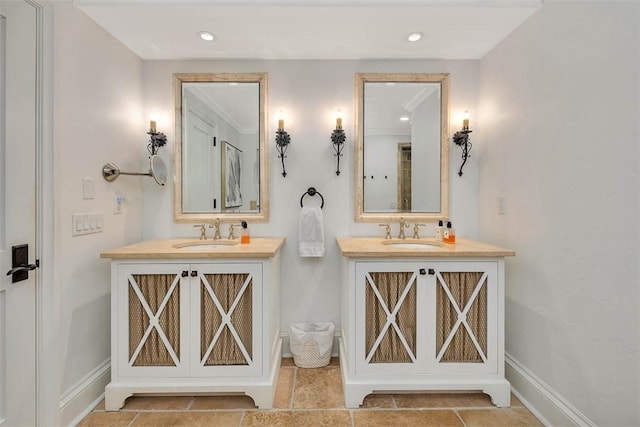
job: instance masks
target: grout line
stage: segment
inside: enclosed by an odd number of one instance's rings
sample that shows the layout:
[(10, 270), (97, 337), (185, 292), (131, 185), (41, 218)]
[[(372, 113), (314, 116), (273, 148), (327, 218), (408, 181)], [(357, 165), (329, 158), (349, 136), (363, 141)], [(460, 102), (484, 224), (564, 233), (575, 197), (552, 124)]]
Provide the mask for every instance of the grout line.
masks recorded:
[(137, 413), (132, 419), (128, 425), (127, 426), (127, 427), (131, 427), (139, 416), (140, 414), (141, 413)]
[(189, 403), (188, 403), (186, 408), (185, 411), (191, 411), (191, 407), (192, 408), (196, 398), (197, 397), (193, 396), (192, 397)]
[(457, 409), (455, 409), (454, 412), (461, 422), (463, 426), (463, 427), (467, 427), (466, 424), (463, 419), (459, 413)]
[(298, 369), (296, 366), (293, 373), (292, 385), (290, 398), (289, 405), (289, 410), (293, 410), (294, 403), (295, 391), (297, 384), (297, 375)]

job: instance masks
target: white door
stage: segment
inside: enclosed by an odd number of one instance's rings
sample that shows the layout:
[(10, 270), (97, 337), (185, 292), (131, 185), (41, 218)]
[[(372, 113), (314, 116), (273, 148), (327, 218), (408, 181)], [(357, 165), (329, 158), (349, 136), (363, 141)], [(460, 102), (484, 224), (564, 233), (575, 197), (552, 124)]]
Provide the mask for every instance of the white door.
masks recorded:
[(0, 426), (36, 425), (36, 305), (35, 301), (36, 289), (35, 271), (25, 271), (26, 279), (13, 283), (14, 275), (6, 275), (12, 268), (12, 247), (27, 244), (29, 253), (25, 265), (35, 264), (36, 193), (35, 152), (37, 133), (37, 90), (36, 9), (25, 1), (0, 1), (0, 217), (0, 263), (3, 269), (0, 275)]
[(189, 213), (220, 212), (221, 203), (220, 186), (221, 175), (220, 150), (220, 143), (217, 139), (216, 125), (202, 118), (191, 102), (186, 97), (185, 106), (188, 113), (185, 118), (185, 140), (189, 140), (189, 145), (184, 145), (183, 158), (183, 180), (184, 184), (183, 201), (183, 211)]

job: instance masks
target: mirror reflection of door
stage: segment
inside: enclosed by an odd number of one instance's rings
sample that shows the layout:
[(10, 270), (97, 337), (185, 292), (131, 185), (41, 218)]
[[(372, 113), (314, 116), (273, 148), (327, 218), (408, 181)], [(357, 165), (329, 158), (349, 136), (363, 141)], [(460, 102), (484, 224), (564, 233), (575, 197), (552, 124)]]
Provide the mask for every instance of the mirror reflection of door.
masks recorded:
[(412, 185), (411, 148), (411, 143), (398, 143), (398, 201), (397, 205), (400, 212), (411, 212), (412, 196)]
[(189, 173), (184, 174), (184, 182), (183, 205), (188, 208), (184, 211), (197, 213), (202, 212), (220, 212), (220, 150), (217, 138), (217, 125), (207, 118), (212, 116), (196, 98), (186, 93), (185, 98), (185, 136), (191, 142), (183, 147), (183, 160), (185, 165), (189, 165)]

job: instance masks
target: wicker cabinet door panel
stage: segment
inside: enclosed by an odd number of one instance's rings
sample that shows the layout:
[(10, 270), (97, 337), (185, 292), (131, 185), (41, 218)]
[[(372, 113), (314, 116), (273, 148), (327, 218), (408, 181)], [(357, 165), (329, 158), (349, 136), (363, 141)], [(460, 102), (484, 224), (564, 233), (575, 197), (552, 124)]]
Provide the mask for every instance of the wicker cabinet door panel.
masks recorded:
[(497, 326), (497, 267), (495, 263), (489, 262), (479, 263), (440, 263), (436, 265), (434, 286), (430, 291), (433, 297), (435, 316), (433, 320), (434, 333), (430, 353), (432, 365), (435, 372), (480, 373), (493, 373), (497, 371), (497, 350), (496, 346)]
[(185, 267), (166, 264), (150, 265), (133, 264), (120, 266), (118, 272), (117, 306), (118, 328), (116, 341), (117, 353), (117, 368), (122, 376), (141, 376), (156, 375), (160, 377), (182, 376), (188, 372), (188, 367), (185, 341), (188, 334), (188, 298), (182, 276), (182, 272)]
[(191, 318), (193, 331), (194, 344), (192, 348), (194, 356), (192, 370), (194, 374), (207, 376), (254, 375), (261, 371), (261, 359), (262, 351), (260, 343), (262, 328), (261, 316), (262, 298), (262, 270), (260, 264), (218, 264), (220, 265), (193, 266), (199, 274), (191, 280), (191, 289), (193, 313)]
[(414, 263), (369, 263), (363, 262), (356, 265), (356, 368), (358, 373), (416, 373), (423, 369), (425, 356), (424, 345), (425, 339), (424, 335), (425, 327), (418, 313), (424, 297), (425, 279), (419, 273), (420, 267)]

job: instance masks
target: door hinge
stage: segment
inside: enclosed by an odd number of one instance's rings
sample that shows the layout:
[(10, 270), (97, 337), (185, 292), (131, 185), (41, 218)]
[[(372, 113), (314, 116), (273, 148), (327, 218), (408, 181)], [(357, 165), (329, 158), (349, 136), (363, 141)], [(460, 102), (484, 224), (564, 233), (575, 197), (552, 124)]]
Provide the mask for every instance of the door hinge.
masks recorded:
[(212, 139), (213, 139), (213, 146), (216, 147), (217, 145), (217, 137), (214, 136)]
[(36, 259), (35, 262), (36, 267), (39, 268), (40, 266), (40, 260), (38, 259)]
[(213, 209), (216, 209), (217, 207), (217, 200), (215, 197), (213, 200)]

